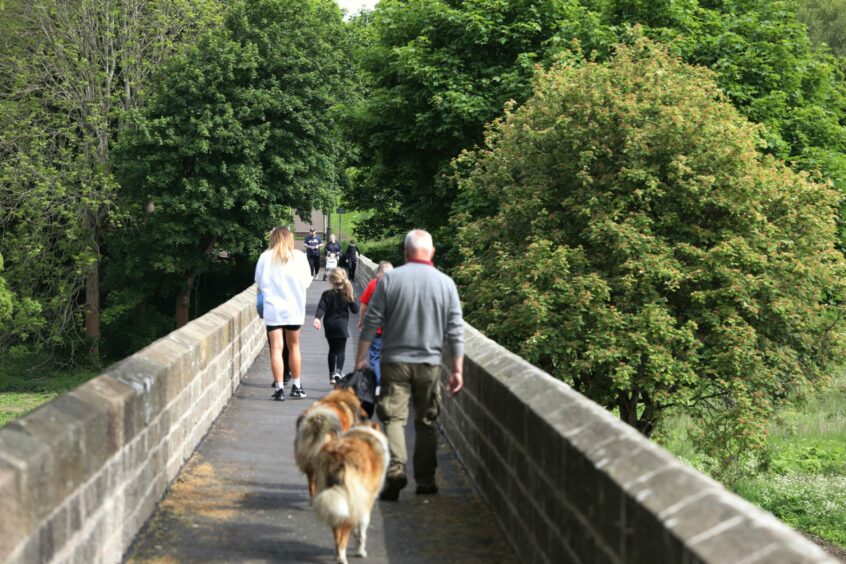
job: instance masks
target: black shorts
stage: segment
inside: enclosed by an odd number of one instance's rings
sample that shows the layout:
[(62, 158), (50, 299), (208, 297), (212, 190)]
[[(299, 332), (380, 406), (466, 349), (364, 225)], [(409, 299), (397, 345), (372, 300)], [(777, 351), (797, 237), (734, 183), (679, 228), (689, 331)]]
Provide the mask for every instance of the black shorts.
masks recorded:
[(265, 326), (268, 333), (274, 330), (283, 329), (290, 331), (296, 331), (301, 329), (301, 325), (279, 325), (275, 326)]

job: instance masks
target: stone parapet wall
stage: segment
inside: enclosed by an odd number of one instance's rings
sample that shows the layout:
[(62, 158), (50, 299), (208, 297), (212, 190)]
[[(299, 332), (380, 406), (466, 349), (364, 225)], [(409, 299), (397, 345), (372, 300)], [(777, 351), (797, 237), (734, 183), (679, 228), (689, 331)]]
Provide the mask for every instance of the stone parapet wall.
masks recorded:
[(445, 400), (441, 421), (444, 431), (523, 562), (684, 563), (744, 564), (834, 562), (825, 552), (774, 517), (726, 490), (722, 485), (700, 474), (584, 396), (495, 343), (468, 325), (466, 329), (465, 388), (454, 401)]
[[(821, 549), (772, 516), (726, 490), (722, 485), (695, 471), (584, 396), (489, 339), (468, 324), (465, 331), (464, 389), (455, 399), (445, 399), (440, 420), (442, 428), (521, 561), (560, 563), (679, 563), (750, 564), (835, 562)], [(358, 269), (362, 281), (371, 279), (375, 264), (363, 259)]]
[(255, 287), (251, 288), (219, 307), (106, 370), (103, 374), (0, 429), (0, 562), (118, 562), (168, 486), (224, 407), (266, 342), (264, 324), (255, 312)]

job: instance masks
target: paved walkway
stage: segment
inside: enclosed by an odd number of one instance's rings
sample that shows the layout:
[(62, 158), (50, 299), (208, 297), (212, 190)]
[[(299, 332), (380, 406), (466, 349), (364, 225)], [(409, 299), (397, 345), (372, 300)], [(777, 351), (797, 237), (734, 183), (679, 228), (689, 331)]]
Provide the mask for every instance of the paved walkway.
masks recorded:
[[(335, 562), (331, 530), (317, 519), (310, 507), (305, 477), (297, 470), (293, 457), (295, 419), (307, 406), (330, 390), (326, 363), (327, 345), (322, 333), (310, 326), (320, 295), (329, 285), (318, 280), (309, 288), (307, 324), (303, 329), (303, 385), (310, 398), (273, 402), (268, 351), (259, 356), (230, 403), (173, 484), (127, 554), (127, 562)], [(435, 496), (415, 496), (413, 480), (401, 494), (399, 502), (376, 502), (368, 535), (368, 559), (351, 561), (379, 563), (513, 562), (517, 560), (502, 539), (500, 531), (444, 440), (439, 446), (439, 494)], [(355, 337), (348, 341), (346, 369), (353, 367)]]

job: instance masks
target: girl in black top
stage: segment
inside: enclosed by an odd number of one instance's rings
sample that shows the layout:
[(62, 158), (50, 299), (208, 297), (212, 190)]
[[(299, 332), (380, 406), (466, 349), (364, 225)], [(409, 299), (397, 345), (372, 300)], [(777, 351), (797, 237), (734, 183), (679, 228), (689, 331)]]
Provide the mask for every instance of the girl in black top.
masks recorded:
[(352, 286), (344, 269), (337, 268), (332, 270), (328, 277), (332, 288), (323, 293), (316, 311), (313, 326), (319, 330), (321, 326), (321, 318), (323, 318), (325, 335), (329, 345), (328, 362), (330, 377), (330, 383), (333, 385), (340, 381), (344, 363), (346, 342), (349, 335), (348, 325), (350, 312), (358, 313), (359, 305), (355, 300)]

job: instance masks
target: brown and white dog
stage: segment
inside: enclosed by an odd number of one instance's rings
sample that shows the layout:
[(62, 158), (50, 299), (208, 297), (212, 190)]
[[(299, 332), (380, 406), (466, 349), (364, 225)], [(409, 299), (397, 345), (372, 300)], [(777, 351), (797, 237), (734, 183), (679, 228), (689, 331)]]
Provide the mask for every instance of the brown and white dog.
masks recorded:
[(338, 564), (347, 564), (346, 551), (351, 531), (357, 540), (356, 556), (366, 557), (366, 534), (373, 505), (383, 485), (389, 460), (388, 439), (378, 428), (378, 423), (360, 424), (323, 446), (316, 460), (317, 495), (314, 499), (314, 507), (318, 517), (333, 529)]
[(297, 420), (297, 429), (294, 447), (295, 460), (301, 471), (305, 473), (308, 479), (310, 498), (314, 497), (316, 493), (314, 474), (315, 470), (315, 460), (322, 446), (342, 433), (348, 430), (365, 415), (358, 399), (353, 391), (348, 389), (339, 389), (331, 392), (305, 410)]

